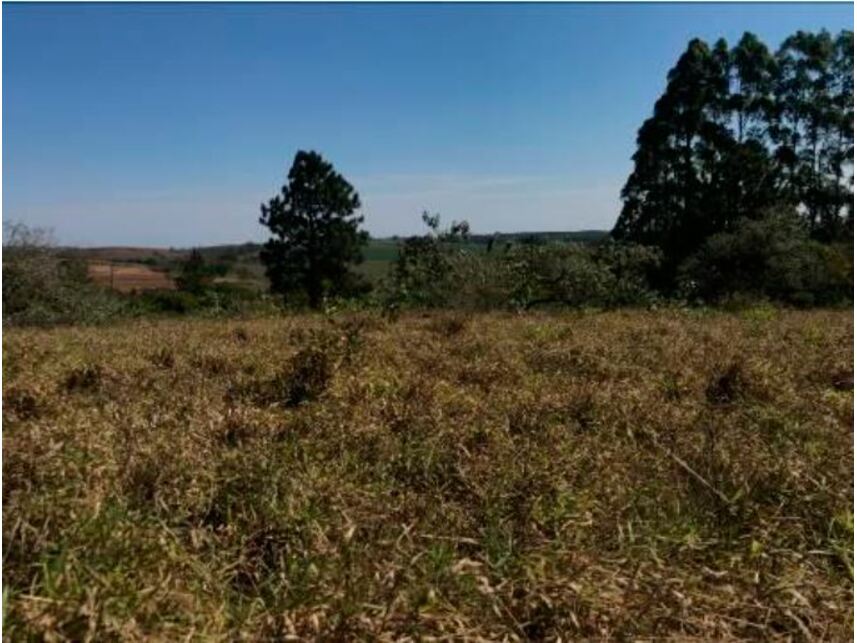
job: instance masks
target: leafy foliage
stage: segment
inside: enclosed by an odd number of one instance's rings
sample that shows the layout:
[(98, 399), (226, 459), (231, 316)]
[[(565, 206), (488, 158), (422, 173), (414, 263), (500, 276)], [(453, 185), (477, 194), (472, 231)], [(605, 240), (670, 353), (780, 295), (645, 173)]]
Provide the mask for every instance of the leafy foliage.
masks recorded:
[(507, 244), (502, 250), (475, 248), (466, 244), (469, 227), (466, 222), (455, 222), (447, 229), (440, 229), (440, 216), (423, 213), (423, 219), (429, 228), (427, 235), (405, 239), (388, 284), (388, 298), (399, 305), (480, 309), (510, 308), (525, 309), (548, 305), (573, 307), (635, 305), (650, 303), (654, 295), (648, 285), (648, 275), (659, 264), (659, 253), (654, 249), (615, 243), (594, 245), (548, 242), (525, 238), (516, 244)]
[(456, 259), (461, 257), (463, 243), (467, 240), (470, 225), (466, 222), (455, 222), (446, 230), (440, 229), (440, 216), (424, 211), (421, 218), (429, 230), (425, 235), (409, 237), (401, 245), (397, 259), (393, 267), (392, 279), (394, 286), (396, 299), (407, 303), (425, 306), (438, 306), (444, 304), (450, 289), (455, 287), (459, 280), (456, 274)]
[(685, 292), (691, 298), (698, 297), (706, 301), (715, 302), (734, 295), (747, 295), (758, 298), (769, 298), (798, 305), (827, 305), (843, 302), (851, 295), (854, 268), (850, 263), (850, 254), (811, 239), (806, 221), (794, 213), (773, 211), (760, 220), (744, 219), (738, 223), (735, 231), (716, 234), (707, 239), (699, 250), (682, 266), (681, 271)]
[(510, 250), (503, 259), (511, 268), (514, 281), (512, 300), (521, 308), (527, 309), (543, 305), (561, 305), (575, 307), (591, 306), (606, 307), (647, 304), (653, 301), (654, 295), (648, 284), (647, 274), (659, 265), (660, 256), (656, 250), (639, 246), (612, 244), (590, 247), (573, 244), (568, 245), (548, 244), (542, 245), (524, 244)]

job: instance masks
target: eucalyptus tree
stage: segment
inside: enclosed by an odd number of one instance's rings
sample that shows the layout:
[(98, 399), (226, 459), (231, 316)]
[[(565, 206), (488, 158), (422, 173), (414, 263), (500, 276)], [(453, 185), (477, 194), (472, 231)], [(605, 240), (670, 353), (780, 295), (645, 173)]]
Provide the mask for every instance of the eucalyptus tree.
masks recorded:
[(853, 31), (844, 31), (835, 38), (824, 30), (818, 33), (796, 32), (774, 54), (754, 35), (747, 32), (731, 50), (722, 38), (711, 47), (699, 39), (692, 39), (669, 74), (665, 91), (655, 103), (653, 114), (639, 128), (633, 169), (622, 191), (623, 208), (611, 235), (616, 239), (658, 246), (664, 254), (660, 285), (670, 287), (678, 265), (711, 235), (734, 230), (741, 221), (758, 219), (772, 208), (798, 208), (814, 237), (824, 242), (853, 236)]

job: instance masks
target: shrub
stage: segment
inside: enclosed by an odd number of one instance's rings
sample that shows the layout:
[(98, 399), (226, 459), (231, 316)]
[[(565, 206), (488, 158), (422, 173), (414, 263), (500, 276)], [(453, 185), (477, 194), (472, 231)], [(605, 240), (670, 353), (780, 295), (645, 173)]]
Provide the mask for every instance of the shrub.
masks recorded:
[(3, 249), (3, 318), (5, 323), (24, 325), (46, 325), (72, 323), (97, 323), (117, 317), (125, 311), (125, 305), (118, 296), (91, 283), (87, 279), (85, 262), (62, 257), (54, 248), (49, 232), (19, 224), (6, 225), (6, 237)]
[(440, 230), (440, 216), (424, 212), (421, 218), (429, 229), (426, 235), (410, 237), (401, 244), (396, 262), (392, 271), (389, 297), (401, 303), (427, 307), (437, 307), (447, 305), (450, 295), (462, 280), (456, 275), (464, 257), (461, 247), (469, 233), (469, 225), (465, 222), (455, 222), (446, 230)]
[(761, 299), (766, 298), (801, 306), (835, 304), (847, 299), (852, 290), (853, 268), (845, 253), (837, 246), (825, 245), (810, 239), (808, 230), (796, 213), (771, 211), (759, 220), (742, 220), (733, 232), (717, 234), (709, 238), (698, 252), (682, 265), (680, 272), (683, 293), (689, 298), (712, 302)]
[(197, 296), (189, 292), (164, 290), (162, 291), (151, 291), (141, 294), (136, 301), (137, 306), (140, 312), (145, 313), (167, 313), (186, 314), (200, 309), (200, 301)]
[(512, 263), (516, 281), (513, 302), (525, 310), (542, 305), (559, 305), (577, 307), (589, 306), (608, 307), (651, 303), (655, 296), (648, 286), (647, 272), (658, 265), (659, 257), (657, 252), (646, 247), (608, 244), (594, 248), (578, 244), (521, 245), (510, 251), (507, 261)]
[(467, 223), (455, 223), (446, 231), (440, 229), (438, 216), (424, 213), (423, 219), (430, 228), (428, 235), (408, 238), (400, 248), (399, 256), (386, 286), (387, 302), (402, 305), (475, 309), (513, 308), (526, 309), (542, 305), (579, 306), (598, 306), (637, 305), (651, 302), (655, 297), (648, 284), (649, 274), (658, 264), (660, 257), (656, 251), (647, 247), (610, 243), (594, 247), (571, 243), (548, 243), (526, 238), (516, 245), (508, 245), (503, 252), (487, 252), (466, 243), (468, 231)]

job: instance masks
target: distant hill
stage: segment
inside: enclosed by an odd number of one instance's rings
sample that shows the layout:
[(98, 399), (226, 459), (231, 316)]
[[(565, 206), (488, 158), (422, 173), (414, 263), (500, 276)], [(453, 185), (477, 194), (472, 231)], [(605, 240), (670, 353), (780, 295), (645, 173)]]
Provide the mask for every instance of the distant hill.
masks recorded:
[(589, 243), (597, 242), (604, 239), (609, 235), (609, 231), (603, 230), (582, 230), (578, 231), (555, 231), (500, 233), (490, 234), (475, 234), (471, 235), (471, 240), (478, 243), (486, 243), (492, 238), (496, 241), (520, 241), (526, 239), (534, 239), (542, 241)]
[[(128, 246), (107, 246), (103, 247), (60, 247), (61, 254), (95, 260), (121, 262), (167, 262), (181, 260), (189, 254), (192, 248)], [(609, 235), (609, 230), (579, 230), (575, 231), (526, 231), (506, 233), (475, 233), (470, 235), (470, 242), (474, 244), (486, 244), (491, 240), (512, 242), (530, 239), (545, 241), (591, 243), (601, 241)], [(201, 246), (195, 247), (209, 261), (233, 261), (258, 254), (262, 244), (255, 242)], [(368, 253), (372, 258), (395, 258), (395, 246), (408, 235), (370, 238)]]

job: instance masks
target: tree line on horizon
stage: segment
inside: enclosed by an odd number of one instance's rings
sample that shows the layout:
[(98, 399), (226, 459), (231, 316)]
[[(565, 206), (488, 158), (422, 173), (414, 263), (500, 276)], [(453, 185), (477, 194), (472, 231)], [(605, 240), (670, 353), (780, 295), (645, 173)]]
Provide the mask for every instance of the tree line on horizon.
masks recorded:
[[(476, 251), (466, 220), (441, 228), (439, 215), (423, 213), (426, 233), (398, 241), (398, 255), (385, 278), (372, 285), (356, 270), (368, 240), (358, 192), (319, 152), (298, 150), (281, 191), (261, 206), (260, 222), (272, 233), (259, 252), (271, 290), (285, 305), (318, 309), (334, 299), (357, 299), (368, 305), (527, 310), (535, 306), (602, 307), (649, 305), (661, 300), (716, 304), (770, 300), (798, 306), (831, 305), (851, 301), (853, 288), (853, 32), (796, 32), (774, 52), (748, 32), (731, 49), (723, 38), (712, 46), (693, 38), (668, 74), (666, 88), (638, 132), (633, 169), (621, 193), (623, 207), (609, 237), (583, 244), (556, 237), (492, 237)], [(48, 250), (37, 233), (18, 227), (4, 245), (3, 320), (26, 324), (90, 321), (155, 312), (187, 313), (199, 310), (220, 314), (274, 305), (258, 292), (215, 280), (223, 266), (209, 265), (199, 252), (192, 252), (176, 279), (179, 292), (147, 293), (124, 301), (91, 285), (81, 265)]]
[[(693, 38), (668, 75), (666, 89), (639, 130), (633, 170), (621, 192), (623, 206), (610, 237), (619, 244), (634, 244), (657, 251), (636, 264), (651, 289), (663, 295), (714, 299), (737, 289), (793, 303), (824, 303), (842, 297), (851, 280), (852, 265), (838, 244), (853, 244), (853, 31), (832, 34), (798, 31), (773, 52), (755, 35), (747, 32), (732, 49), (723, 38), (712, 46)], [(273, 232), (260, 254), (274, 292), (317, 308), (326, 297), (344, 296), (366, 287), (349, 267), (360, 263), (368, 234), (361, 230), (360, 199), (352, 185), (316, 152), (298, 151), (282, 192), (263, 205), (260, 222)], [(440, 258), (452, 248), (461, 255), (460, 229), (439, 234), (437, 218), (424, 219), (430, 225), (426, 237), (406, 239), (393, 272), (394, 289), (423, 287), (434, 292), (457, 265), (460, 273), (449, 288), (461, 288), (474, 273), (470, 256), (468, 268)], [(581, 299), (568, 296), (568, 283), (592, 277), (605, 258), (644, 255), (580, 250), (572, 260), (566, 250), (554, 250), (513, 252), (511, 264), (554, 252), (549, 262), (542, 256), (522, 272), (531, 274), (535, 290), (556, 292), (535, 300), (572, 304)], [(508, 284), (508, 263), (494, 261), (479, 272), (482, 280), (506, 273), (501, 291), (520, 291)], [(608, 266), (602, 280), (609, 282), (627, 267)], [(415, 266), (426, 278), (415, 281)]]

